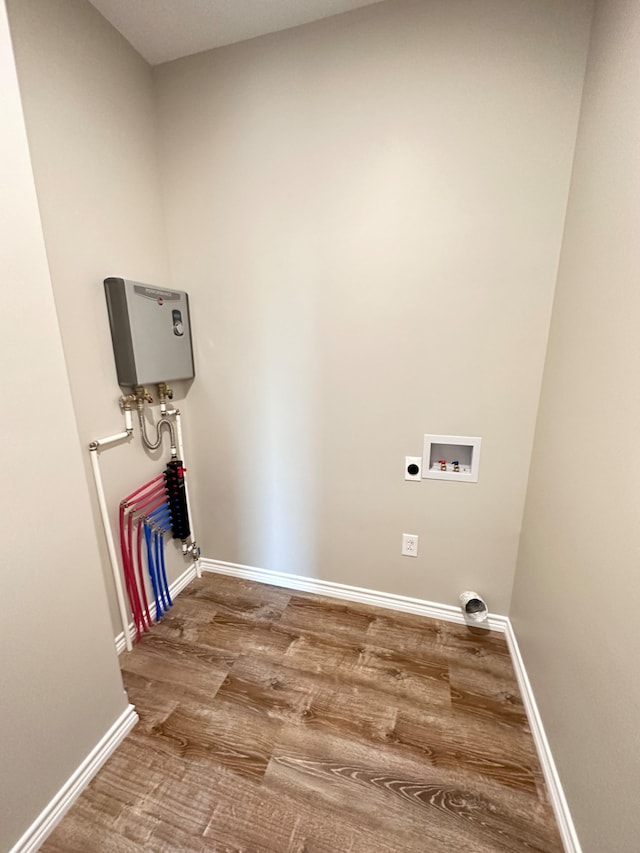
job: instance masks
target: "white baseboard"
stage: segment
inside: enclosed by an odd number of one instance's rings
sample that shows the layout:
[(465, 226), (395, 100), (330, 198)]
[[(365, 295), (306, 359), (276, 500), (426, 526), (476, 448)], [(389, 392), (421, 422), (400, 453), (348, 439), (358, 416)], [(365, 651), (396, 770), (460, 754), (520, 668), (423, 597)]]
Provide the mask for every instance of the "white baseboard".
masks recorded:
[[(224, 574), (263, 583), (371, 605), (457, 623), (465, 625), (465, 619), (460, 607), (363, 588), (351, 586), (315, 578), (311, 578), (204, 558), (199, 561), (202, 571)], [(504, 632), (506, 625), (506, 617), (491, 614), (481, 627)], [(473, 623), (477, 628), (479, 623)]]
[(565, 796), (561, 782), (544, 728), (541, 717), (519, 648), (511, 621), (507, 619), (505, 634), (526, 712), (550, 798), (566, 853), (581, 853), (581, 847)]
[[(401, 611), (465, 625), (465, 619), (459, 607), (311, 578), (205, 558), (199, 561), (201, 571), (217, 573), (296, 590), (308, 592)], [(510, 619), (506, 616), (491, 613), (486, 622), (482, 623), (487, 628), (505, 633), (507, 642), (543, 773), (566, 853), (581, 853), (580, 845), (533, 693)]]
[[(195, 563), (186, 570), (169, 586), (169, 590), (172, 600), (196, 577), (197, 569)], [(120, 654), (125, 650), (126, 646), (124, 631), (121, 631), (115, 638), (115, 642), (117, 653)], [(135, 625), (132, 620), (129, 624), (129, 632), (132, 642), (135, 638)], [(155, 621), (156, 615), (156, 606), (155, 601), (150, 603), (150, 611), (152, 619)]]
[(133, 705), (129, 705), (54, 797), (24, 834), (8, 853), (34, 853), (53, 829), (102, 766), (138, 721), (138, 716)]

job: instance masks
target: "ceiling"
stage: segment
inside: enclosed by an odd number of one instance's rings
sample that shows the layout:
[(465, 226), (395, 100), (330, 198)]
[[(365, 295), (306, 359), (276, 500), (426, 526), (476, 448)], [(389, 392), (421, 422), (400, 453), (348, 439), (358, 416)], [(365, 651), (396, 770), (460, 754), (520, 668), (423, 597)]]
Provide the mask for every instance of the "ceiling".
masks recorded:
[(155, 65), (184, 56), (300, 25), (382, 1), (380, 0), (178, 0), (89, 0), (92, 4), (130, 43), (150, 64)]

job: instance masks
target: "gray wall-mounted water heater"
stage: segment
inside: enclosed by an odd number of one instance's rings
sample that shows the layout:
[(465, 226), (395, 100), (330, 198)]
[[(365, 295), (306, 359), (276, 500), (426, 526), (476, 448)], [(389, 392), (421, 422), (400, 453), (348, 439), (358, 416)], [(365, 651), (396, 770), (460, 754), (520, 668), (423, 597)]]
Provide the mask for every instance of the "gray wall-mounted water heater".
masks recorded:
[(191, 336), (188, 295), (183, 291), (161, 289), (138, 282), (115, 277), (104, 279), (105, 289), (118, 381), (121, 386), (150, 385), (178, 380), (192, 379), (195, 375)]

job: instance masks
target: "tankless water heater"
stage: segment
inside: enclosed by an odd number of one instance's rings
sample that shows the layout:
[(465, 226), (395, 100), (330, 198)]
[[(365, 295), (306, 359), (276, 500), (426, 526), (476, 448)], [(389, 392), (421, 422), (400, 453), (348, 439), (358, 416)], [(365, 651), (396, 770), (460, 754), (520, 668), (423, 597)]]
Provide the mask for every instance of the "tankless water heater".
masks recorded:
[(121, 386), (151, 385), (178, 380), (192, 379), (195, 375), (190, 326), (188, 294), (183, 291), (161, 289), (138, 282), (110, 276), (104, 282), (118, 381)]

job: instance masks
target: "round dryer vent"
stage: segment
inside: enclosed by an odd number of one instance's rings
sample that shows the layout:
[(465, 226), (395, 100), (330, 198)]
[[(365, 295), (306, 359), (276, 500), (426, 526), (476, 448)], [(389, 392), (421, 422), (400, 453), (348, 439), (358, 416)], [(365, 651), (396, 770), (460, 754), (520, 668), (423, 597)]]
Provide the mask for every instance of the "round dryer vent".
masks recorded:
[(482, 597), (476, 592), (472, 591), (466, 591), (460, 594), (460, 602), (465, 618), (473, 622), (482, 622), (486, 620), (488, 616), (488, 608), (486, 603)]

